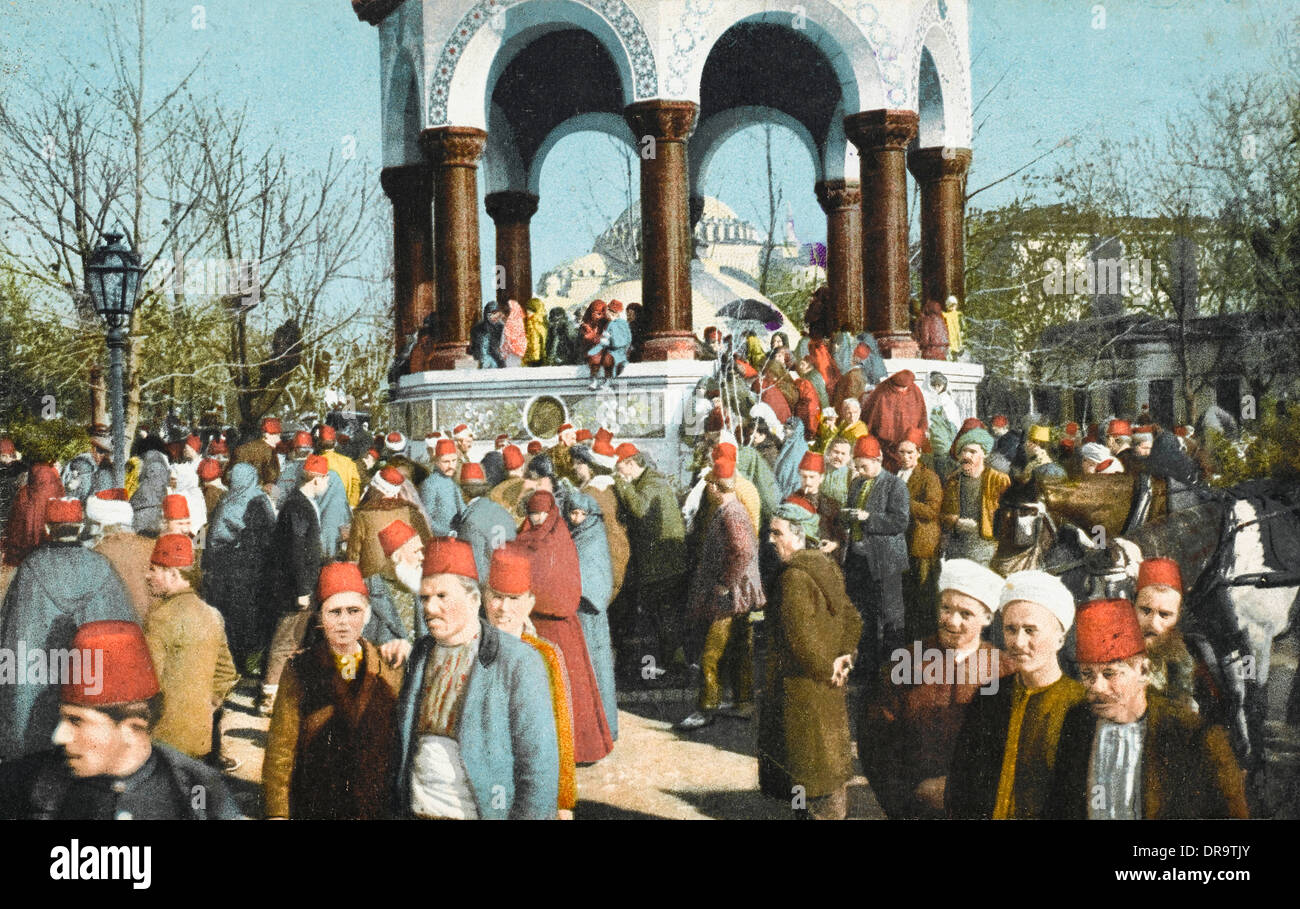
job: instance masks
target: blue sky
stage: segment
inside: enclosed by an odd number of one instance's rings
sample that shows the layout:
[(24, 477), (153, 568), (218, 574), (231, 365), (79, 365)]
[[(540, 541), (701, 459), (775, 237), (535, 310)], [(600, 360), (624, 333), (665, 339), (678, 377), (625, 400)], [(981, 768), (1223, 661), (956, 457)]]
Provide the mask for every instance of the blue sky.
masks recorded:
[[(1006, 174), (1067, 137), (1107, 136), (1121, 140), (1161, 126), (1166, 117), (1195, 106), (1197, 90), (1246, 73), (1269, 71), (1285, 57), (1290, 41), (1300, 42), (1300, 3), (1284, 0), (975, 0), (971, 4), (972, 91), (977, 110), (972, 189)], [(173, 83), (202, 58), (192, 89), (250, 111), (256, 141), (281, 144), (308, 168), (355, 142), (354, 164), (379, 178), (379, 63), (377, 30), (358, 21), (346, 0), (183, 0), (149, 0), (150, 79), (157, 89)], [(533, 223), (534, 275), (590, 249), (593, 232), (621, 209), (625, 197), (623, 163), (605, 140), (577, 136), (559, 144), (543, 170), (541, 207)], [(0, 89), (21, 92), (22, 80), (65, 70), (61, 55), (84, 65), (103, 61), (104, 39), (84, 0), (0, 0)], [(743, 217), (758, 222), (767, 205), (757, 129), (736, 134), (717, 155), (705, 184)], [(779, 177), (801, 240), (824, 239), (824, 217), (812, 193), (812, 166), (801, 146), (784, 134), (775, 153)], [(1009, 181), (979, 196), (980, 207), (994, 207), (1014, 195), (1018, 183)], [(493, 263), (490, 223), (482, 211), (484, 269)], [(1098, 5), (1105, 7), (1104, 28), (1096, 28)], [(109, 5), (127, 10), (128, 0), (111, 0)]]

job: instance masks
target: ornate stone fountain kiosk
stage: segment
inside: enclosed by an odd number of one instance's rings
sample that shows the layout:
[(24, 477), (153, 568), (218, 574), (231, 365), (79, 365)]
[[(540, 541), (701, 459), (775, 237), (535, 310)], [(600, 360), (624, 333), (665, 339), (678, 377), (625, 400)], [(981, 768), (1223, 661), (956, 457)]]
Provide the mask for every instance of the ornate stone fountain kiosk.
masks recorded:
[[(701, 178), (712, 151), (738, 130), (761, 121), (783, 124), (803, 140), (815, 165), (815, 192), (827, 216), (827, 276), (838, 325), (873, 331), (892, 371), (908, 367), (923, 381), (933, 368), (945, 374), (964, 414), (975, 412), (974, 388), (984, 372), (978, 365), (921, 360), (909, 330), (907, 171), (920, 183), (921, 283), (925, 299), (963, 298), (963, 204), (971, 131), (967, 0), (803, 0), (795, 7), (749, 0), (351, 0), (359, 17), (379, 29), (384, 142), (382, 184), (394, 207), (394, 350), (405, 352), (422, 325), (429, 326), (392, 389), (398, 412), (412, 438), (463, 421), (488, 440), (499, 433), (545, 440), (565, 420), (592, 429), (601, 424), (648, 450), (669, 474), (682, 470), (682, 431), (693, 423), (692, 390), (713, 365), (692, 360), (690, 269), (692, 222), (702, 208)], [(593, 395), (582, 366), (476, 371), (467, 351), (470, 331), (481, 310), (478, 185), (480, 161), (486, 182), (485, 212), (495, 223), (499, 301), (532, 297), (529, 223), (538, 206), (541, 168), (549, 150), (566, 135), (586, 131), (604, 132), (630, 144), (641, 162), (642, 293), (648, 330), (643, 363), (630, 364), (617, 388)]]

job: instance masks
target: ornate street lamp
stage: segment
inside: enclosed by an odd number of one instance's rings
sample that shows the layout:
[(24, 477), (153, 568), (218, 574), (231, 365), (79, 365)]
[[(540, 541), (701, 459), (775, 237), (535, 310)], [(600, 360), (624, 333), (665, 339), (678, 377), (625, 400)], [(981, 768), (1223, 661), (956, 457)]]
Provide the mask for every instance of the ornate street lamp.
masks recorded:
[(119, 228), (104, 234), (105, 244), (95, 249), (86, 268), (85, 284), (97, 313), (104, 318), (107, 328), (106, 340), (110, 355), (110, 391), (112, 412), (114, 484), (119, 488), (124, 485), (126, 457), (124, 383), (124, 352), (143, 271), (139, 256), (123, 242), (123, 232)]

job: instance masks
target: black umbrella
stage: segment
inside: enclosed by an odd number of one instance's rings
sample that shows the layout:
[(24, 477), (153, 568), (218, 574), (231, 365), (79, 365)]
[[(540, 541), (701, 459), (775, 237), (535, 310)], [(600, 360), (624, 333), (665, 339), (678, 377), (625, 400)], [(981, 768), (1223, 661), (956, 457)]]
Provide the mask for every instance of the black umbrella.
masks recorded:
[(782, 314), (774, 305), (753, 299), (737, 300), (726, 304), (718, 310), (718, 317), (739, 321), (753, 321), (765, 323), (775, 322), (779, 324), (782, 320)]

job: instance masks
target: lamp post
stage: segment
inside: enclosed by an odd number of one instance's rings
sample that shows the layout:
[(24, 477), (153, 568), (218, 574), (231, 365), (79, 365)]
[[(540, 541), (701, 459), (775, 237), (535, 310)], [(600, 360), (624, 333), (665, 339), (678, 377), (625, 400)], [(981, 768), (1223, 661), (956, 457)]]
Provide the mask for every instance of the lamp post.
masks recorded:
[(106, 340), (110, 356), (110, 391), (112, 410), (114, 485), (119, 488), (124, 485), (126, 454), (124, 390), (124, 353), (132, 315), (135, 309), (142, 270), (139, 256), (123, 242), (123, 232), (119, 228), (104, 235), (105, 244), (94, 250), (87, 265), (85, 282), (96, 312), (104, 318), (107, 328)]

